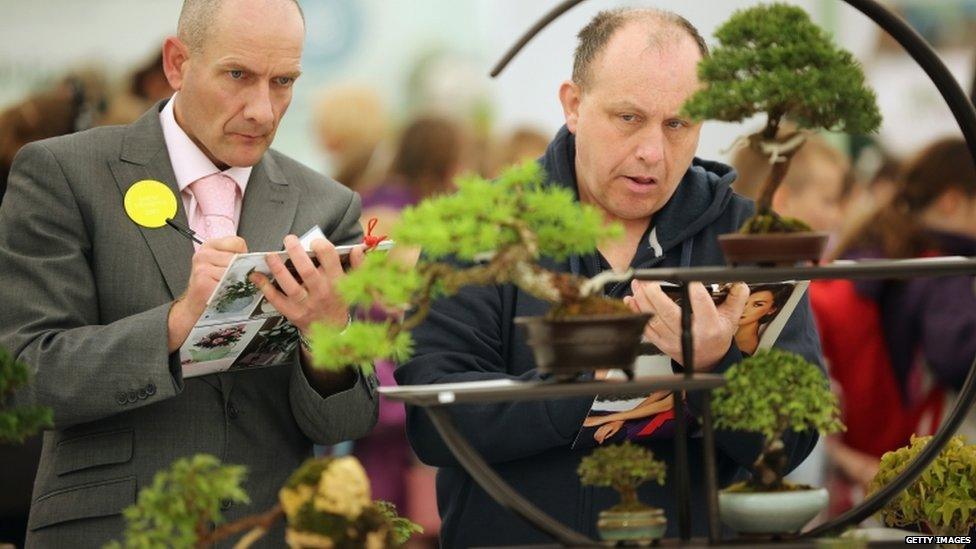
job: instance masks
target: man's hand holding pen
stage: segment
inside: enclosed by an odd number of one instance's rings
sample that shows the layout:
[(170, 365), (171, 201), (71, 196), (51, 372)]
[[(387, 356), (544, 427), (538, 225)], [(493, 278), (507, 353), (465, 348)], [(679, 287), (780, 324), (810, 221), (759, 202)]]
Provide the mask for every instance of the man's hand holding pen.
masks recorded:
[(207, 302), (234, 256), (248, 251), (245, 240), (237, 236), (211, 239), (200, 246), (193, 256), (191, 264), (191, 271), (186, 291), (174, 303), (168, 316), (169, 336), (168, 347), (170, 352), (175, 352), (181, 347), (197, 321), (206, 309)]

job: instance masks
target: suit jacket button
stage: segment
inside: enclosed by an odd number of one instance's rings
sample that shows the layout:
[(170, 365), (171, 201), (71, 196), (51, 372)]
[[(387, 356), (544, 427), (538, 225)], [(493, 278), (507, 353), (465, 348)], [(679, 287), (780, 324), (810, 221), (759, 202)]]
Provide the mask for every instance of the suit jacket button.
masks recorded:
[(137, 393), (139, 399), (145, 399), (149, 396), (147, 392), (144, 388), (140, 388)]
[(238, 409), (236, 407), (233, 403), (229, 403), (227, 409), (227, 414), (230, 419), (235, 419), (238, 417), (239, 413)]
[(116, 400), (119, 405), (125, 405), (127, 402), (127, 397), (125, 392), (119, 392), (116, 396)]
[(150, 383), (145, 386), (145, 388), (147, 395), (151, 396), (155, 394), (156, 392), (156, 386), (152, 383)]
[(132, 403), (137, 402), (138, 398), (136, 391), (132, 390), (130, 390), (127, 394), (127, 401), (128, 403)]

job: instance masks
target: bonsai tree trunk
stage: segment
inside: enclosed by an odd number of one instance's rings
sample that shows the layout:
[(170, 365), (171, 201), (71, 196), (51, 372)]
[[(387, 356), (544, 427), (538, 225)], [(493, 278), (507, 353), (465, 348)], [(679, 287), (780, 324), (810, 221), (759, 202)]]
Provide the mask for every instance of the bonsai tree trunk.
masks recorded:
[(788, 457), (785, 451), (785, 446), (782, 440), (782, 432), (773, 437), (765, 443), (761, 453), (753, 464), (753, 475), (749, 485), (757, 491), (767, 492), (780, 490), (783, 486), (783, 473), (788, 463)]
[(788, 153), (781, 155), (782, 161), (773, 163), (772, 168), (763, 183), (756, 203), (757, 211), (757, 215), (766, 215), (772, 213), (772, 204), (773, 196), (787, 174), (792, 157), (792, 153)]
[(620, 494), (621, 502), (614, 508), (624, 511), (631, 511), (639, 509), (643, 507), (640, 503), (637, 497), (637, 491), (635, 486), (631, 484), (618, 484), (613, 487)]

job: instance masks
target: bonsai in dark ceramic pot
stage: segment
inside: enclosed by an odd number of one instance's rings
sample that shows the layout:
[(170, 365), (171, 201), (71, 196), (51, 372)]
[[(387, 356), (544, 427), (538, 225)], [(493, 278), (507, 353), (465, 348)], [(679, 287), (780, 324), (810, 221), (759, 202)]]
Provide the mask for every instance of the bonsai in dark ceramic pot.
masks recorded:
[(383, 308), (393, 316), (404, 315), (403, 322), (371, 323), (357, 320), (346, 327), (317, 325), (313, 332), (313, 352), (320, 366), (338, 368), (353, 364), (368, 367), (373, 360), (384, 358), (400, 359), (410, 355), (411, 341), (408, 332), (425, 318), (433, 301), (470, 285), (514, 284), (527, 293), (552, 305), (546, 317), (518, 319), (526, 328), (539, 370), (566, 379), (584, 371), (606, 368), (631, 369), (639, 347), (640, 335), (650, 315), (633, 313), (622, 301), (603, 297), (603, 285), (611, 281), (629, 279), (630, 273), (617, 274), (610, 272), (590, 279), (545, 268), (544, 262), (564, 260), (568, 255), (594, 252), (599, 241), (616, 237), (623, 232), (618, 225), (608, 225), (595, 207), (580, 204), (569, 189), (543, 185), (544, 174), (535, 162), (510, 168), (493, 182), (477, 177), (459, 178), (455, 194), (428, 199), (404, 211), (392, 234), (398, 246), (419, 247), (424, 253), (416, 265), (399, 261), (395, 254), (370, 254), (360, 267), (350, 272), (340, 283), (340, 292), (350, 305)]
[[(720, 243), (729, 263), (788, 264), (819, 259), (827, 240), (826, 233), (813, 233), (803, 221), (782, 217), (772, 210), (773, 196), (789, 170), (791, 160), (812, 131), (825, 130), (853, 133), (875, 132), (881, 122), (874, 92), (865, 86), (862, 68), (849, 52), (837, 47), (827, 33), (812, 22), (806, 12), (797, 7), (783, 4), (769, 4), (738, 11), (715, 32), (721, 45), (699, 63), (699, 77), (705, 86), (684, 104), (684, 112), (692, 118), (739, 122), (758, 114), (766, 114), (766, 125), (758, 132), (739, 139), (736, 145), (750, 147), (758, 154), (769, 158), (772, 169), (760, 189), (756, 204), (756, 215), (745, 222), (739, 234), (720, 236)], [(787, 120), (793, 129), (785, 131)]]

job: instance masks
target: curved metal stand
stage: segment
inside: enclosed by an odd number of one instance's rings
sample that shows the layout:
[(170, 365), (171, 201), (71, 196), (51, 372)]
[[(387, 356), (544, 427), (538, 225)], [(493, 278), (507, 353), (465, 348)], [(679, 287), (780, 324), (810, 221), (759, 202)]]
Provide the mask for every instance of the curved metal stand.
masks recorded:
[[(919, 65), (934, 83), (945, 100), (959, 125), (973, 158), (976, 163), (976, 110), (957, 82), (931, 47), (917, 32), (875, 0), (842, 0), (871, 19), (894, 38)], [(846, 513), (806, 533), (807, 537), (837, 532), (860, 522), (876, 512), (895, 495), (914, 481), (941, 450), (963, 420), (965, 414), (976, 400), (976, 361), (974, 361), (956, 405), (930, 443), (903, 472), (888, 485)], [(533, 25), (503, 57), (491, 71), (491, 76), (497, 76), (529, 41), (555, 19), (584, 0), (567, 0), (554, 8)], [(683, 525), (686, 513), (686, 499), (679, 504), (679, 520), (682, 540), (687, 539)], [(683, 478), (679, 478), (679, 498), (685, 495)], [(683, 421), (677, 424), (679, 439), (683, 440)], [(683, 344), (687, 346), (690, 339), (683, 335)], [(709, 520), (710, 540), (714, 540), (711, 535), (712, 520)], [(807, 276), (803, 278), (829, 278), (824, 276)], [(680, 441), (676, 450), (680, 454), (682, 445)], [(686, 281), (704, 279), (682, 278)], [(713, 499), (709, 493), (709, 503)]]
[[(626, 382), (608, 380), (553, 383), (541, 381), (493, 384), (468, 383), (402, 387), (380, 387), (383, 397), (424, 408), (444, 442), (465, 470), (493, 499), (560, 543), (569, 546), (593, 546), (597, 543), (556, 521), (512, 489), (484, 460), (456, 428), (446, 408), (451, 405), (468, 403), (507, 402), (578, 396), (613, 395), (645, 395), (651, 392), (668, 389), (678, 391), (704, 391), (703, 414), (709, 409), (709, 391), (726, 384), (723, 376), (711, 374), (700, 374), (692, 378), (679, 375), (648, 377)], [(706, 471), (711, 468), (712, 486), (714, 486), (714, 440), (709, 417), (705, 417), (703, 438), (706, 466)], [(676, 463), (676, 469), (687, 468), (687, 463)], [(716, 515), (709, 523), (718, 524)], [(717, 513), (717, 505), (711, 509)]]
[(495, 501), (514, 512), (540, 530), (550, 535), (563, 546), (595, 546), (596, 542), (581, 534), (563, 525), (539, 509), (515, 491), (497, 475), (478, 453), (457, 430), (450, 418), (448, 411), (442, 406), (431, 406), (426, 408), (426, 412), (445, 443), (464, 468)]

